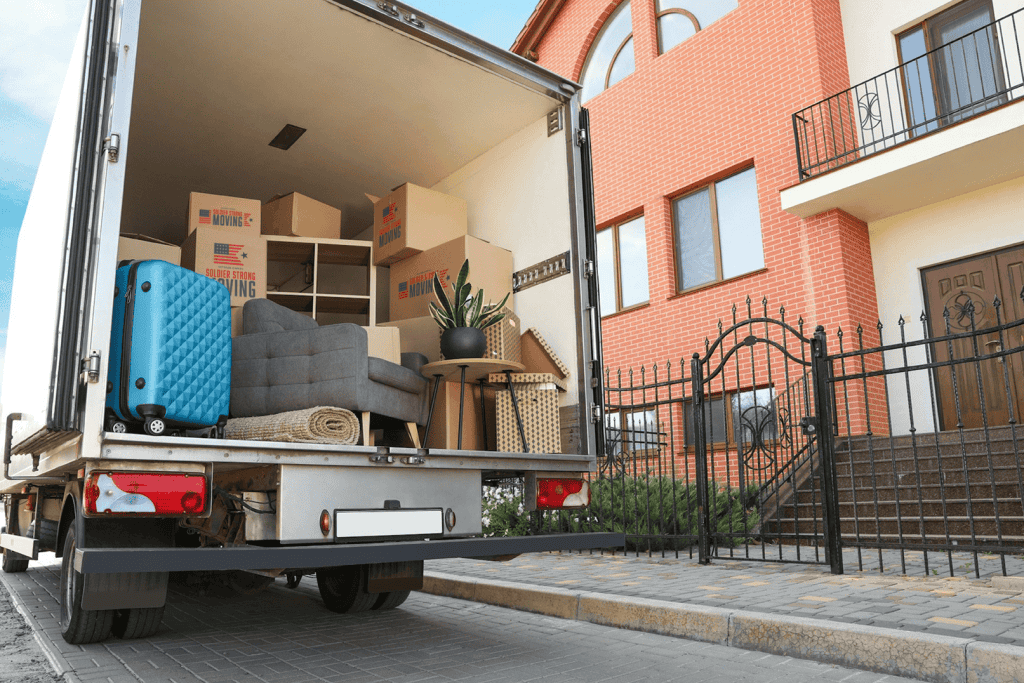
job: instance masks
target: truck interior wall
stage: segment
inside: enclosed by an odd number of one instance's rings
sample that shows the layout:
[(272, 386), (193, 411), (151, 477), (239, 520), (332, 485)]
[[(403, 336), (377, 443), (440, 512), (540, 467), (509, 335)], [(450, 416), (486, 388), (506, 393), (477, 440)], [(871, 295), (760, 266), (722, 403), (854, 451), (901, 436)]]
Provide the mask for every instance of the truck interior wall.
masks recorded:
[[(512, 252), (514, 270), (518, 271), (570, 250), (572, 246), (568, 171), (565, 133), (548, 136), (546, 116), (536, 121), (436, 184), (432, 189), (463, 198), (468, 202), (468, 233)], [(523, 330), (536, 327), (569, 369), (577, 369), (577, 316), (574, 303), (573, 279), (566, 275), (515, 294), (515, 312), (519, 316)], [(575, 382), (570, 381), (567, 393), (561, 395), (560, 405), (573, 405), (579, 402)]]
[[(13, 427), (14, 444), (33, 434), (46, 424), (63, 260), (60, 245), (64, 244), (67, 225), (86, 44), (87, 14), (80, 29), (44, 148), (19, 234), (10, 300), (2, 394), (3, 418), (9, 411), (25, 414), (25, 421), (15, 423)], [(6, 439), (5, 419), (0, 419), (0, 434)]]

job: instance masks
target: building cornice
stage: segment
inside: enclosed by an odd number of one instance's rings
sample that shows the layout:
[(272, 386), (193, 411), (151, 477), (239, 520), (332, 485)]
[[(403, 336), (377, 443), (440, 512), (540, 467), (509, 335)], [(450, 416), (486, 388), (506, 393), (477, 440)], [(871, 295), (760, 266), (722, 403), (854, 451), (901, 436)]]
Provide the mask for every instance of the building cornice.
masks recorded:
[(537, 51), (538, 46), (554, 19), (565, 4), (566, 0), (540, 0), (510, 49), (511, 51), (532, 61), (537, 62), (539, 58)]

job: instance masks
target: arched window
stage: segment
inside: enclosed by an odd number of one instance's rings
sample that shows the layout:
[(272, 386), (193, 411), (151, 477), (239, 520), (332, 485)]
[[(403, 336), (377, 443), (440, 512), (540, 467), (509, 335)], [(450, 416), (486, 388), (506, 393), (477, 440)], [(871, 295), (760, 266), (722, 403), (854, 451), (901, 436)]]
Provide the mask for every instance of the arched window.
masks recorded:
[(737, 7), (738, 0), (656, 0), (659, 54), (663, 54), (684, 41)]
[(582, 100), (585, 102), (635, 71), (635, 61), (629, 0), (618, 5), (602, 28), (591, 49), (581, 75), (582, 91)]

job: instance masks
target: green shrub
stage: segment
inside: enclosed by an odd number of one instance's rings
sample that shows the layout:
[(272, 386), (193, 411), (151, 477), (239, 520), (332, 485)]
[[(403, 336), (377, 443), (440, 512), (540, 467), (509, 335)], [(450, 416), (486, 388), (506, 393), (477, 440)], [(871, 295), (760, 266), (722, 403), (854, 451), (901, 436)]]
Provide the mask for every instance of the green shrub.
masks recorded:
[[(697, 484), (674, 481), (669, 477), (652, 477), (646, 478), (620, 477), (591, 482), (592, 502), (588, 509), (555, 511), (534, 514), (533, 520), (523, 508), (521, 496), (507, 490), (485, 490), (484, 507), (484, 533), (490, 536), (514, 536), (528, 534), (532, 524), (544, 533), (567, 532), (571, 533), (605, 531), (627, 534), (628, 548), (632, 550), (674, 550), (687, 548), (697, 543)], [(709, 505), (712, 532), (730, 535), (716, 538), (718, 546), (741, 545), (747, 537), (755, 533), (760, 520), (757, 510), (743, 507), (743, 499), (750, 500), (752, 491), (742, 497), (738, 488), (713, 489), (709, 484)]]

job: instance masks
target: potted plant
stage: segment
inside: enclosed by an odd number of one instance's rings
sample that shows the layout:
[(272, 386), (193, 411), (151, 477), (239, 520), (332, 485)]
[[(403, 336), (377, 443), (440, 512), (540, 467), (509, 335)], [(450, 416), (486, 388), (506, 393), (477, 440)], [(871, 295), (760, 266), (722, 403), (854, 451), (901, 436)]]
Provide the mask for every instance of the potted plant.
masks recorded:
[(429, 309), (432, 317), (442, 330), (440, 344), (442, 353), (446, 359), (481, 358), (486, 350), (486, 339), (483, 330), (501, 321), (506, 315), (499, 312), (508, 300), (508, 294), (497, 304), (484, 304), (485, 293), (481, 288), (476, 295), (472, 295), (472, 285), (467, 281), (469, 274), (469, 260), (463, 262), (450, 297), (435, 272), (433, 279), (433, 287), (438, 303), (430, 302)]

